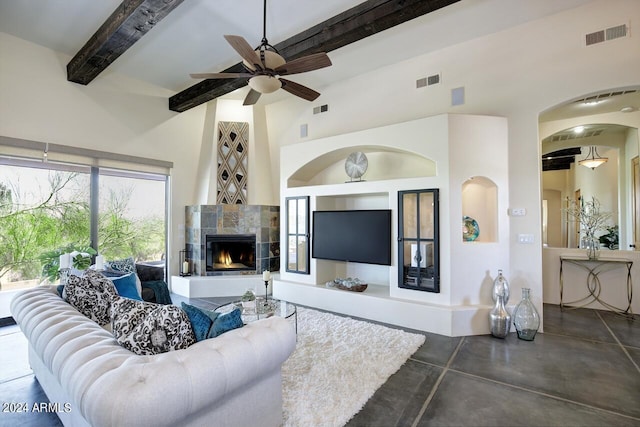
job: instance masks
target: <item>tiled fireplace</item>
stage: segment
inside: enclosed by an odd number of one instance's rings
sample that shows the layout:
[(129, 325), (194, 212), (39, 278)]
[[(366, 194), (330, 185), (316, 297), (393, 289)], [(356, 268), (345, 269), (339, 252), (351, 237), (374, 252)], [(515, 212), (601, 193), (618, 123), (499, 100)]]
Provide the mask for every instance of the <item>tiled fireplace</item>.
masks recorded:
[(249, 274), (261, 274), (264, 270), (279, 271), (280, 267), (280, 223), (278, 206), (230, 204), (196, 205), (185, 207), (185, 235), (186, 249), (190, 252), (193, 274), (200, 276), (211, 276)]

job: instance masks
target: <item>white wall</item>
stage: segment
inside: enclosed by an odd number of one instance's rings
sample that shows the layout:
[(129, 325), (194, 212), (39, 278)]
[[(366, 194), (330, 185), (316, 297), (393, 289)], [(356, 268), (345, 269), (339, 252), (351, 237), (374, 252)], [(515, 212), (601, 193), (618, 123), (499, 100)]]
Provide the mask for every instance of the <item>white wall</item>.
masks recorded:
[[(308, 124), (309, 140), (450, 112), (507, 117), (509, 143), (507, 163), (509, 187), (509, 207), (526, 208), (526, 217), (509, 217), (510, 267), (510, 283), (515, 288), (529, 287), (533, 289), (533, 298), (541, 301), (542, 275), (540, 156), (538, 113), (563, 102), (596, 91), (639, 84), (640, 50), (636, 36), (587, 47), (583, 46), (584, 35), (595, 30), (629, 22), (640, 23), (640, 2), (629, 0), (616, 1), (613, 8), (608, 0), (594, 2), (545, 18), (449, 47), (318, 89), (322, 94), (315, 104), (329, 104), (329, 112), (313, 116), (312, 106), (293, 98), (267, 106), (267, 120), (278, 124), (269, 127), (269, 141), (281, 146), (300, 142), (299, 129), (301, 124)], [(434, 73), (441, 72), (442, 84), (416, 90), (415, 79)], [(451, 107), (450, 90), (464, 86), (466, 105)], [(534, 234), (535, 243), (530, 245), (517, 244), (517, 234)], [(358, 50), (355, 42), (344, 50)]]
[[(542, 289), (539, 145), (538, 114), (554, 105), (595, 91), (640, 84), (640, 44), (632, 30), (631, 37), (587, 47), (582, 42), (584, 34), (630, 21), (632, 28), (640, 22), (640, 1), (618, 0), (613, 8), (609, 0), (598, 0), (534, 22), (530, 22), (379, 69), (317, 89), (323, 94), (314, 105), (292, 97), (264, 108), (272, 169), (268, 173), (272, 183), (278, 180), (280, 147), (302, 141), (299, 135), (300, 124), (309, 125), (309, 139), (324, 137), (445, 113), (461, 113), (507, 117), (509, 145), (507, 161), (509, 188), (509, 206), (526, 208), (526, 217), (509, 218), (510, 282), (513, 287), (532, 287), (534, 291)], [(170, 230), (170, 254), (178, 254), (179, 225), (184, 223), (184, 206), (195, 203), (199, 157), (203, 146), (211, 141), (212, 137), (206, 105), (178, 114), (168, 110), (168, 91), (106, 72), (88, 86), (66, 82), (65, 67), (69, 58), (25, 41), (0, 33), (0, 134), (9, 136), (173, 161)], [(442, 84), (416, 90), (415, 79), (441, 72)], [(464, 86), (466, 104), (454, 107), (450, 106), (450, 89)], [(534, 234), (535, 245), (521, 245), (515, 241), (519, 233)], [(328, 56), (357, 54), (360, 43), (354, 43)], [(312, 115), (312, 106), (321, 103), (330, 105), (329, 113)], [(430, 16), (413, 21), (412, 25), (429, 25)], [(279, 200), (279, 187), (274, 184), (272, 200)], [(170, 266), (175, 271), (178, 263), (175, 259)]]
[(170, 270), (177, 271), (179, 245), (184, 244), (184, 238), (179, 231), (179, 225), (184, 223), (184, 206), (193, 203), (197, 166), (201, 147), (211, 140), (211, 132), (205, 132), (206, 106), (201, 106), (180, 114), (168, 110), (168, 97), (173, 94), (168, 91), (105, 71), (87, 87), (66, 81), (66, 65), (70, 58), (26, 41), (0, 33), (0, 128), (0, 135), (169, 161), (174, 163), (171, 178), (169, 250)]
[[(628, 307), (627, 281), (630, 271), (632, 286), (632, 300), (631, 311), (637, 314), (640, 309), (640, 300), (637, 296), (640, 288), (640, 251), (629, 251), (620, 253), (601, 251), (600, 261), (610, 259), (626, 260), (632, 262), (632, 267), (629, 272), (625, 263), (617, 263), (597, 266), (593, 263), (580, 267), (568, 263), (563, 265), (563, 304), (588, 297), (590, 293), (586, 281), (590, 279), (587, 267), (599, 272), (600, 289), (595, 288), (594, 292), (602, 301), (623, 311)], [(553, 248), (544, 248), (543, 253), (543, 258), (548, 267), (544, 272), (544, 303), (560, 304), (560, 256), (573, 256), (584, 257), (584, 251), (579, 249)], [(573, 305), (578, 306), (588, 302), (587, 307), (605, 310), (609, 309), (591, 298), (588, 298)]]

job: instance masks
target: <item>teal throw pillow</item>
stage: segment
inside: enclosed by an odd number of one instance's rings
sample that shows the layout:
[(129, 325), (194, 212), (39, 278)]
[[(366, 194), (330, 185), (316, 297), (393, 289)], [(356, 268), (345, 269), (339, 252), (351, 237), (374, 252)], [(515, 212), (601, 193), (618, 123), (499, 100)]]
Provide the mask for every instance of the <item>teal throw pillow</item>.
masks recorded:
[(208, 338), (208, 335), (213, 322), (211, 315), (215, 315), (216, 318), (218, 313), (211, 312), (182, 302), (181, 307), (186, 313), (191, 323), (191, 325), (195, 335), (196, 341), (201, 341)]
[(135, 273), (130, 273), (119, 277), (109, 277), (109, 280), (111, 280), (115, 286), (118, 294), (120, 296), (136, 300), (143, 301), (138, 291), (136, 281), (136, 277)]
[(219, 314), (213, 322), (211, 327), (207, 338), (213, 338), (218, 336), (226, 332), (243, 326), (243, 322), (241, 317), (241, 313), (240, 309), (236, 307), (229, 312)]

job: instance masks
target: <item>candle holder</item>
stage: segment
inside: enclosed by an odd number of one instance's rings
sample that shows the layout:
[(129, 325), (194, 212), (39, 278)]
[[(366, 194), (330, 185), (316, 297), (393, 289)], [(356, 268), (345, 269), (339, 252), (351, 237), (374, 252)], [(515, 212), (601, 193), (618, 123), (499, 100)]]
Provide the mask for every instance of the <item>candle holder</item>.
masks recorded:
[(191, 276), (192, 274), (191, 272), (190, 251), (186, 250), (179, 250), (180, 255), (179, 260), (180, 276)]
[(265, 301), (264, 305), (267, 306), (268, 304), (268, 286), (271, 279), (271, 275), (270, 271), (266, 270), (263, 273), (262, 277), (265, 284)]
[(96, 271), (101, 272), (105, 270), (105, 267), (104, 256), (99, 254), (95, 256), (94, 267)]
[(269, 280), (266, 280), (264, 281), (265, 285), (265, 301), (264, 305), (267, 306), (268, 304), (268, 290)]
[(59, 275), (60, 281), (59, 279), (59, 284), (63, 286), (67, 284), (69, 276), (71, 275), (71, 269), (69, 268), (60, 268), (59, 271)]

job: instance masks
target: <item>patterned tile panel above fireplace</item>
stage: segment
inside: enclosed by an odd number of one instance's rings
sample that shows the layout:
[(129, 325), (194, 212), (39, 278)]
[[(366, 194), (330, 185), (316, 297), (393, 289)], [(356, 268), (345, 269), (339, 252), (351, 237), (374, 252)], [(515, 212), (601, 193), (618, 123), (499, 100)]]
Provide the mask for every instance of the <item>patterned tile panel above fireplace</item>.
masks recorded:
[[(256, 205), (194, 205), (185, 207), (185, 236), (186, 248), (191, 254), (194, 275), (217, 275), (260, 274), (267, 269), (271, 271), (280, 271), (280, 206)], [(206, 270), (206, 234), (221, 234), (230, 235), (239, 234), (256, 234), (256, 271), (237, 271), (223, 272)]]

